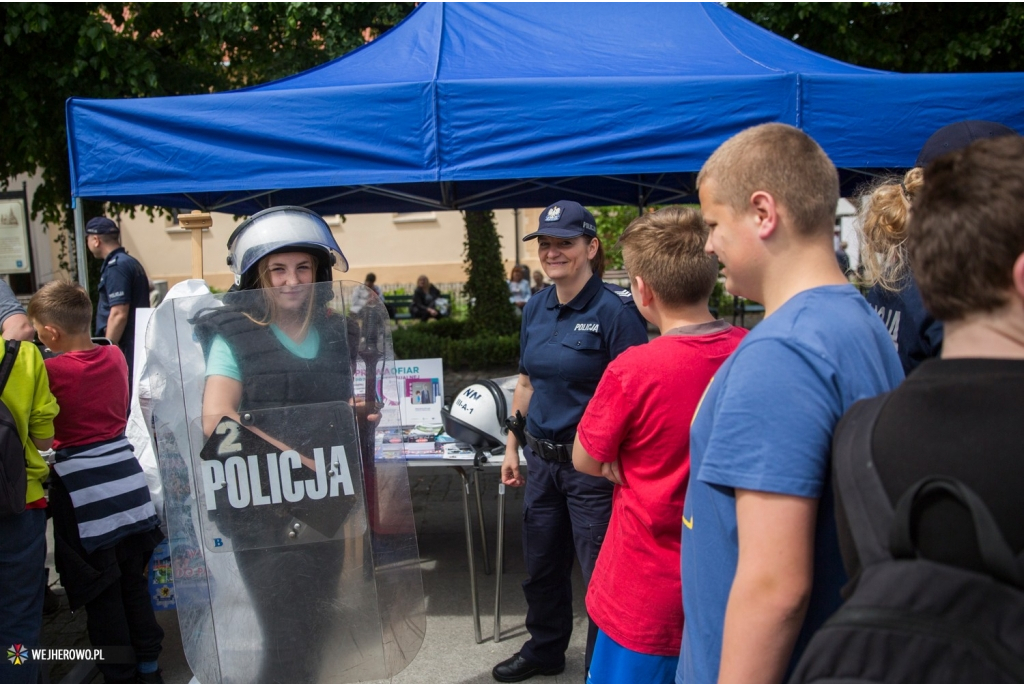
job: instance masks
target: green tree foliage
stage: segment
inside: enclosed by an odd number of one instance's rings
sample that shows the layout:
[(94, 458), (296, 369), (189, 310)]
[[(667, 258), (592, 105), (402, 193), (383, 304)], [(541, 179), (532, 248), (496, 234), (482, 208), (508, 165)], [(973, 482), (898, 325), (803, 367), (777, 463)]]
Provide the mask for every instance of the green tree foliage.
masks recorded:
[(113, 98), (177, 95), (219, 91), (273, 80), (321, 64), (365, 43), (364, 31), (374, 36), (390, 28), (411, 11), (415, 3), (141, 3), (4, 3), (3, 41), (0, 45), (0, 99), (3, 103), (3, 134), (0, 138), (0, 185), (17, 174), (42, 172), (43, 183), (34, 194), (31, 211), (49, 224), (71, 226), (69, 174), (64, 102), (70, 97)]
[(728, 7), (758, 24), (805, 47), (834, 58), (861, 66), (908, 73), (929, 72), (978, 72), (1019, 71), (1024, 69), (1024, 3), (882, 3), (866, 2), (848, 3), (778, 2), (756, 3), (727, 3)]
[(623, 268), (623, 262), (621, 250), (615, 246), (619, 238), (628, 225), (638, 216), (638, 209), (634, 206), (605, 206), (603, 207), (588, 207), (589, 211), (593, 214), (596, 222), (598, 236), (603, 246), (605, 257), (605, 268), (614, 270)]
[(466, 237), (464, 245), (465, 269), (468, 278), (463, 290), (471, 301), (467, 319), (472, 334), (506, 335), (517, 332), (519, 324), (505, 278), (500, 239), (495, 226), (493, 211), (465, 211)]

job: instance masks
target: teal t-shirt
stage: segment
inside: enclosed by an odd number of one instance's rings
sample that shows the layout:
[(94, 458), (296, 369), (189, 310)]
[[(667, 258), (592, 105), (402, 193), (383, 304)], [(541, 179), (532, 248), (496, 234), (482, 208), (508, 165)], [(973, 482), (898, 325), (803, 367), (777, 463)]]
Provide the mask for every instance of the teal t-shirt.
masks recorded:
[[(206, 376), (224, 376), (241, 382), (242, 378), (235, 354), (223, 336), (217, 335), (212, 341), (206, 364)], [(318, 355), (320, 340), (319, 332), (312, 327), (303, 341), (298, 343), (293, 340), (274, 324), (270, 324), (270, 329), (275, 336), (290, 353), (302, 359), (314, 359)]]

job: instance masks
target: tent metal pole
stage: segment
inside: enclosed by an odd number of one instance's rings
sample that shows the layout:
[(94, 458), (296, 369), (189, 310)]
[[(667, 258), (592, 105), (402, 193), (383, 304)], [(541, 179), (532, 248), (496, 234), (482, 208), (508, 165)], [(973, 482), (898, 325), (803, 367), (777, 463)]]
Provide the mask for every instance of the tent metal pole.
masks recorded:
[[(365, 191), (360, 187), (348, 190), (343, 192), (309, 201), (304, 206), (310, 209), (314, 209), (317, 205), (321, 204), (344, 197), (363, 192)], [(339, 213), (344, 215), (344, 212)]]
[[(464, 201), (459, 202), (462, 209), (471, 209), (474, 204), (483, 204), (487, 202), (492, 202), (514, 198), (537, 188), (549, 188), (562, 191), (566, 190), (556, 183), (544, 183), (536, 180), (530, 181), (533, 187), (524, 187), (514, 192), (510, 192), (503, 195), (484, 196), (484, 193), (475, 197), (480, 198), (484, 198), (472, 203)], [(609, 205), (621, 205), (622, 201), (621, 199), (610, 198), (595, 194), (577, 190), (571, 192), (578, 196), (585, 196), (597, 200), (601, 203)], [(575, 180), (575, 178), (565, 180), (568, 181)]]
[(185, 196), (197, 206), (201, 208), (205, 211), (216, 211), (232, 205), (265, 196), (269, 197), (274, 192), (278, 192), (278, 190), (271, 190), (267, 191), (262, 191), (238, 198), (233, 198), (229, 199), (225, 197), (217, 200), (207, 207), (193, 198), (190, 194), (186, 193)]
[(658, 201), (662, 204), (671, 204), (677, 201), (679, 201), (691, 195), (691, 192), (678, 192), (674, 195), (663, 197)]
[(77, 269), (76, 280), (80, 285), (88, 291), (89, 287), (88, 280), (88, 271), (86, 257), (86, 248), (84, 228), (84, 208), (82, 203), (79, 198), (72, 198), (74, 213), (75, 242), (76, 262)]
[(517, 265), (521, 264), (520, 255), (520, 246), (521, 242), (520, 237), (520, 225), (519, 208), (513, 208), (514, 226), (515, 263)]
[[(681, 189), (662, 185), (660, 185), (660, 178), (658, 182), (641, 182), (644, 187), (647, 188), (649, 193), (655, 190), (660, 190), (675, 193), (679, 193)], [(615, 176), (603, 175), (596, 177), (619, 182), (626, 184), (631, 184), (637, 182)], [(684, 196), (693, 190), (689, 190), (679, 195), (680, 196)]]
[[(476, 203), (482, 199), (485, 201), (498, 194), (510, 189), (519, 188), (527, 184), (535, 182), (538, 179), (521, 179), (500, 187), (489, 190), (462, 198), (460, 204), (464, 206)], [(571, 179), (564, 180), (575, 180), (576, 176)], [(528, 186), (526, 190), (531, 189)]]
[(362, 190), (370, 194), (374, 194), (413, 202), (436, 209), (443, 210), (450, 210), (451, 208), (430, 199), (387, 188), (382, 188), (370, 186), (359, 186)]
[[(619, 204), (622, 200), (618, 200), (593, 193), (580, 190), (571, 190), (575, 195), (594, 199), (609, 204)], [(534, 183), (539, 187), (544, 187), (559, 190), (566, 190), (556, 184), (546, 183), (538, 181)]]

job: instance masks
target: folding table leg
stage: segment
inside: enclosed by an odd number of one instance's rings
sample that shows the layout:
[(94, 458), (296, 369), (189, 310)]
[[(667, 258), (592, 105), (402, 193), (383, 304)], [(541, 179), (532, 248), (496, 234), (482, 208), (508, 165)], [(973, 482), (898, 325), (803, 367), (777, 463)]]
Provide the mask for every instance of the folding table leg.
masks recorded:
[(480, 615), (476, 583), (472, 533), (472, 525), (469, 504), (469, 481), (465, 469), (461, 467), (455, 467), (462, 479), (462, 494), (465, 532), (472, 604), (476, 643), (479, 644), (483, 642), (481, 631)]
[(497, 540), (495, 570), (496, 581), (493, 638), (494, 643), (500, 642), (501, 630), (500, 626), (501, 618), (501, 601), (503, 566), (504, 526), (505, 496), (505, 484), (499, 482), (498, 488), (499, 500), (497, 523)]
[(483, 565), (485, 576), (490, 574), (489, 556), (483, 510), (482, 506), (480, 486), (480, 477), (483, 470), (476, 470), (473, 477), (474, 483), (476, 504), (480, 534), (482, 545), (482, 553)]

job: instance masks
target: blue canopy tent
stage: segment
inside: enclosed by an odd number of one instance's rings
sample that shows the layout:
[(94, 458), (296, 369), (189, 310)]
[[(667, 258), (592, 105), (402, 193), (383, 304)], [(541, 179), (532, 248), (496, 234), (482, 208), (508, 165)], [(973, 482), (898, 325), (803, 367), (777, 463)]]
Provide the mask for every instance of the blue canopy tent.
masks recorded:
[(299, 204), (324, 214), (543, 206), (565, 196), (589, 204), (656, 204), (693, 198), (693, 174), (722, 141), (748, 126), (771, 121), (791, 123), (815, 137), (842, 170), (864, 170), (909, 167), (926, 138), (940, 126), (962, 119), (991, 119), (1024, 130), (1024, 74), (903, 75), (859, 68), (808, 51), (753, 24), (718, 4), (424, 4), (380, 39), (320, 67), (272, 83), (230, 92), (165, 98), (102, 100), (72, 98), (66, 105), (73, 195), (78, 198), (248, 214), (271, 205)]

